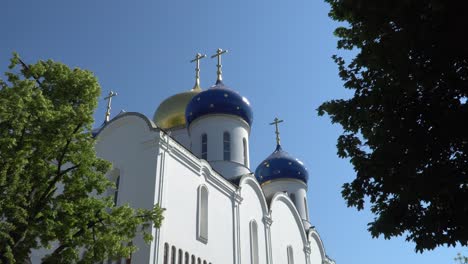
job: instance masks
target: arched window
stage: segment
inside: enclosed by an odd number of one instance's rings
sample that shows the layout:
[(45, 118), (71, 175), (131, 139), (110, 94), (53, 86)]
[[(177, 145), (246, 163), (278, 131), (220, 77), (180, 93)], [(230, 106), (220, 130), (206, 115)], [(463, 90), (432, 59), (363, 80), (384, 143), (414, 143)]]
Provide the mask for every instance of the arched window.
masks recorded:
[(198, 224), (197, 229), (198, 238), (201, 242), (206, 243), (208, 242), (208, 190), (206, 186), (203, 185), (198, 188), (198, 215), (197, 219)]
[(223, 137), (223, 146), (224, 160), (231, 160), (231, 151), (230, 140), (230, 136), (229, 132), (224, 132)]
[(287, 249), (287, 254), (288, 264), (294, 264), (294, 262), (293, 251), (292, 246), (288, 246)]
[(197, 260), (197, 264), (201, 264), (201, 259), (199, 257)]
[(207, 138), (207, 134), (202, 134), (201, 143), (201, 158), (207, 160), (207, 153), (208, 145)]
[(164, 246), (164, 250), (163, 263), (165, 264), (169, 264), (168, 260), (169, 256), (169, 247), (168, 243), (165, 243)]
[(205, 260), (204, 259), (203, 264), (207, 264), (207, 261)]
[(107, 196), (113, 197), (114, 205), (117, 205), (119, 192), (120, 178), (121, 180), (120, 174), (120, 170), (116, 168), (114, 168), (107, 176), (109, 180), (115, 184), (115, 187), (112, 187), (108, 188), (107, 192)]
[(304, 203), (306, 215), (306, 219), (304, 220), (309, 220), (309, 214), (308, 210), (307, 201), (306, 197), (304, 197)]
[(188, 252), (185, 252), (185, 260), (184, 264), (191, 264), (189, 263), (190, 259), (189, 254)]
[(115, 186), (114, 197), (114, 205), (117, 205), (118, 199), (119, 186), (120, 182), (120, 175), (118, 175), (115, 181), (115, 184), (116, 188)]
[(258, 264), (259, 260), (258, 247), (258, 229), (257, 224), (255, 220), (252, 220), (250, 223), (250, 243), (251, 259), (251, 263), (254, 264)]
[(291, 193), (290, 196), (290, 198), (295, 205), (296, 205), (296, 198), (294, 193)]
[(247, 149), (247, 142), (245, 138), (243, 138), (243, 162), (245, 166), (248, 166)]
[(191, 257), (191, 264), (196, 264), (195, 261), (195, 257), (193, 254)]
[(182, 263), (183, 259), (183, 251), (180, 249), (179, 248), (178, 255), (178, 264), (183, 264), (183, 261)]
[(176, 251), (176, 247), (174, 246), (172, 246), (171, 255), (171, 264), (176, 264), (176, 253), (177, 253)]

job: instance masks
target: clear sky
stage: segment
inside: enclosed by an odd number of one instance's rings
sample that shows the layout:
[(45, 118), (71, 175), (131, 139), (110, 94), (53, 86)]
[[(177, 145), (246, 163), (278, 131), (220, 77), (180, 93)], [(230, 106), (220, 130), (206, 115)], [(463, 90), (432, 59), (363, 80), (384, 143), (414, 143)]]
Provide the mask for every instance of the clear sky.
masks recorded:
[[(327, 17), (329, 6), (321, 0), (293, 0), (289, 1), (243, 0), (232, 1), (212, 0), (187, 1), (177, 0), (141, 0), (136, 1), (110, 0), (83, 0), (75, 1), (53, 0), (4, 0), (0, 6), (0, 70), (6, 71), (12, 51), (17, 51), (25, 61), (31, 63), (41, 59), (52, 59), (72, 66), (91, 70), (98, 78), (104, 93), (114, 89), (119, 95), (113, 99), (112, 114), (117, 114), (121, 110), (140, 112), (151, 118), (160, 102), (171, 95), (191, 89), (194, 83), (194, 65), (189, 62), (197, 52), (212, 55), (219, 48), (230, 50), (223, 58), (224, 83), (248, 98), (253, 106), (254, 120), (250, 141), (252, 170), (275, 149), (274, 127), (267, 124), (277, 116), (285, 121), (280, 126), (283, 149), (302, 160), (307, 165), (310, 174), (308, 191), (311, 221), (322, 237), (328, 255), (340, 264), (394, 263), (421, 263), (430, 264), (453, 263), (457, 252), (468, 253), (466, 248), (440, 248), (423, 254), (415, 253), (414, 244), (406, 242), (401, 238), (389, 240), (373, 239), (367, 231), (367, 224), (374, 216), (367, 210), (359, 212), (347, 207), (340, 194), (342, 184), (352, 180), (355, 173), (347, 160), (339, 159), (336, 154), (336, 140), (342, 130), (339, 125), (332, 125), (328, 117), (318, 117), (316, 109), (322, 102), (335, 98), (347, 98), (353, 94), (344, 89), (331, 55), (344, 53), (336, 49), (336, 39), (332, 33), (338, 24)], [(203, 89), (211, 86), (216, 80), (216, 60), (204, 58), (201, 62), (201, 82)], [(102, 99), (95, 115), (98, 124), (104, 119), (105, 103)]]

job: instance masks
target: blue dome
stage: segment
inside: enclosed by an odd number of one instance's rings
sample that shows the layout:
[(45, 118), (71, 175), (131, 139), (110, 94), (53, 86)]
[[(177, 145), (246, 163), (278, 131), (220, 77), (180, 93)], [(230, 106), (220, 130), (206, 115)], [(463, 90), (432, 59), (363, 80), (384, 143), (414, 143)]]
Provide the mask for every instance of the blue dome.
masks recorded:
[(277, 145), (276, 150), (259, 165), (255, 171), (255, 176), (259, 183), (261, 184), (272, 180), (288, 178), (291, 179), (297, 179), (302, 181), (307, 184), (308, 178), (308, 173), (302, 162), (288, 154), (287, 152), (283, 151), (280, 145)]
[(215, 85), (193, 97), (187, 106), (185, 114), (188, 128), (191, 122), (200, 117), (211, 114), (226, 114), (238, 116), (247, 122), (251, 127), (253, 119), (253, 113), (249, 101), (238, 93), (224, 85), (220, 80)]

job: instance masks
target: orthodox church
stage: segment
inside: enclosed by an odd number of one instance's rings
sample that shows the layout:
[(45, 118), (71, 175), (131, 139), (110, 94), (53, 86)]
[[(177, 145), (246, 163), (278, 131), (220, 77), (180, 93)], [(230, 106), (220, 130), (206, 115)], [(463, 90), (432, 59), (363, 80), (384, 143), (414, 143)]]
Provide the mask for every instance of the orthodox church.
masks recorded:
[(159, 228), (151, 230), (154, 238), (150, 244), (145, 244), (142, 238), (136, 238), (134, 243), (139, 249), (130, 258), (111, 263), (204, 264), (330, 264), (335, 263), (326, 255), (322, 241), (316, 229), (312, 227), (307, 205), (308, 173), (303, 163), (286, 152), (280, 143), (278, 124), (283, 120), (275, 119), (277, 144), (271, 155), (255, 167), (251, 167), (249, 156), (249, 136), (253, 120), (253, 112), (248, 100), (222, 82), (221, 57), (226, 51), (219, 49), (211, 58), (217, 58), (217, 82), (205, 91), (200, 88), (199, 71), (200, 60), (206, 56), (198, 54), (193, 61), (196, 65), (196, 81), (193, 89), (169, 97), (160, 104), (152, 119), (136, 112), (123, 112), (110, 120), (110, 101), (114, 93), (109, 94), (105, 125), (93, 132), (97, 140), (96, 150), (99, 156), (111, 162), (114, 166), (108, 177), (116, 183), (117, 188), (108, 194), (114, 196), (117, 204), (127, 203), (136, 208), (152, 208), (155, 203), (165, 208), (163, 225)]

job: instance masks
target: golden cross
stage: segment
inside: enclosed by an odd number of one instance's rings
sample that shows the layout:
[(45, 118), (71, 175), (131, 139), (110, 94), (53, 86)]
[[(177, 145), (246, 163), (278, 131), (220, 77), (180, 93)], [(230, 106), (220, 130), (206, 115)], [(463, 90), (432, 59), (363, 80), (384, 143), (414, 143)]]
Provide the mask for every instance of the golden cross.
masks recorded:
[(217, 66), (217, 82), (223, 81), (222, 80), (222, 72), (221, 67), (222, 69), (221, 60), (221, 55), (228, 52), (227, 50), (223, 50), (219, 48), (218, 47), (216, 54), (212, 55), (211, 58), (213, 58), (217, 57), (218, 61)]
[(284, 121), (285, 120), (281, 120), (276, 117), (275, 116), (274, 122), (270, 123), (270, 125), (275, 125), (275, 128), (276, 132), (275, 130), (277, 144), (279, 147), (280, 143), (280, 138), (279, 134), (278, 124)]
[(104, 100), (108, 100), (107, 105), (106, 115), (105, 118), (105, 122), (109, 122), (110, 121), (110, 117), (111, 103), (112, 97), (117, 96), (117, 93), (116, 93), (112, 91), (110, 91), (107, 97), (104, 98)]
[(200, 86), (200, 74), (199, 76), (200, 68), (200, 60), (206, 57), (206, 55), (203, 55), (199, 53), (197, 53), (194, 59), (189, 62), (193, 63), (191, 62), (196, 62), (196, 70), (195, 68), (196, 74), (196, 80), (194, 88), (191, 90), (201, 89)]

